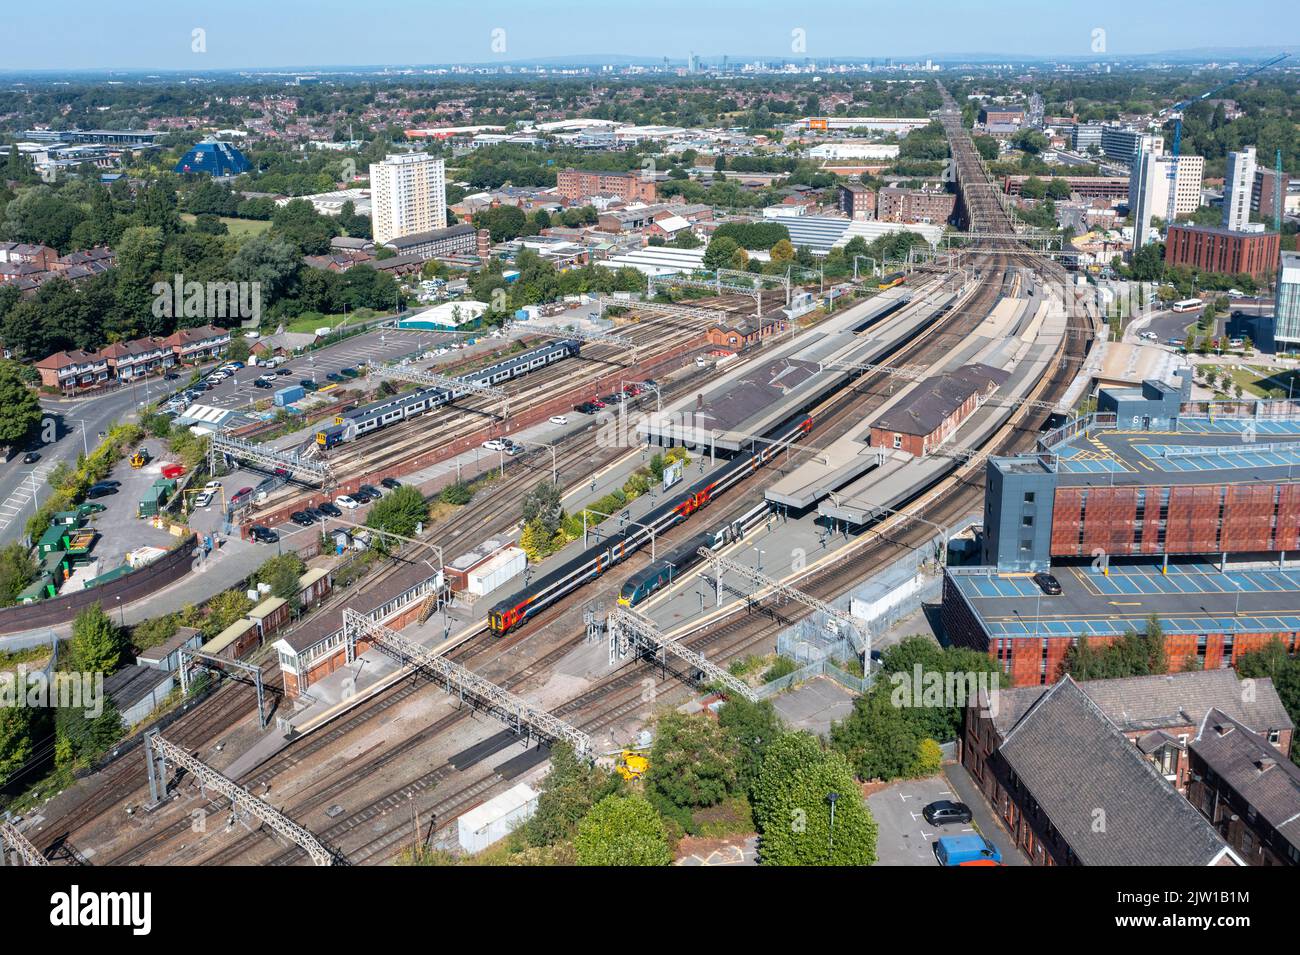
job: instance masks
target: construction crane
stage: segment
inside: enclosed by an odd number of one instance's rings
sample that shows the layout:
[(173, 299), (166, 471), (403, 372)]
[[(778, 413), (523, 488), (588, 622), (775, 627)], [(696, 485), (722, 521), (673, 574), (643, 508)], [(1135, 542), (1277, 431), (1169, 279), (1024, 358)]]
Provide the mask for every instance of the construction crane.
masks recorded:
[(1181, 146), (1182, 124), (1182, 114), (1187, 107), (1207, 99), (1228, 87), (1236, 84), (1264, 71), (1289, 57), (1289, 53), (1282, 53), (1259, 65), (1220, 84), (1192, 98), (1178, 102), (1157, 112), (1156, 116), (1159, 120), (1174, 113), (1174, 137), (1167, 177), (1169, 181), (1169, 195), (1167, 213), (1167, 223), (1172, 224), (1175, 218), (1176, 200), (1177, 171)]

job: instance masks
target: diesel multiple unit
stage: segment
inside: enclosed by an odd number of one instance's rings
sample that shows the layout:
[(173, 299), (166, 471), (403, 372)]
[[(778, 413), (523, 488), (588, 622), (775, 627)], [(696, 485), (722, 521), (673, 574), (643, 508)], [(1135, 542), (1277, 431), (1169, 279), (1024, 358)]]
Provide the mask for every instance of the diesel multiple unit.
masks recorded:
[[(318, 430), (315, 439), (318, 446), (326, 449), (442, 406), (468, 393), (469, 389), (464, 390), (429, 387), (382, 399), (336, 415), (333, 425)], [(574, 340), (564, 340), (537, 348), (462, 376), (457, 379), (471, 385), (494, 386), (579, 354), (581, 342)]]

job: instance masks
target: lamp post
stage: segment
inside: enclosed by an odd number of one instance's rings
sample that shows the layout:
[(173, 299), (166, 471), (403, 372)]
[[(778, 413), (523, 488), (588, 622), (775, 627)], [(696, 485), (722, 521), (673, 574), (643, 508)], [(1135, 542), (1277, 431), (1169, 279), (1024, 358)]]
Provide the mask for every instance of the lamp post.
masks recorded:
[(827, 798), (830, 808), (829, 837), (829, 853), (833, 856), (834, 843), (833, 842), (833, 830), (835, 818), (835, 810), (836, 804), (839, 798), (838, 794), (834, 792), (829, 792)]

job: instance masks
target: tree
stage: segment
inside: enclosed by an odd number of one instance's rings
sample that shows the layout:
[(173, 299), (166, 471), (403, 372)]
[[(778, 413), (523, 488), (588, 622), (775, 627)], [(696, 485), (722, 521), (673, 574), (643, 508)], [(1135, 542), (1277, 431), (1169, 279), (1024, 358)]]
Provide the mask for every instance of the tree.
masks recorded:
[[(770, 753), (760, 776), (760, 785), (765, 794), (761, 830), (760, 855), (763, 865), (873, 865), (876, 860), (877, 827), (846, 760), (839, 753), (822, 751), (814, 742), (812, 748), (800, 743), (800, 758), (791, 762), (784, 758), (787, 753), (779, 741)], [(780, 747), (782, 759), (773, 759)], [(831, 822), (832, 804), (834, 813), (833, 828)]]
[(803, 769), (816, 764), (821, 759), (822, 748), (817, 738), (806, 732), (784, 733), (773, 741), (765, 753), (762, 769), (754, 783), (751, 797), (754, 819), (760, 830), (777, 822), (773, 816), (783, 784), (782, 780), (790, 778)]
[(759, 775), (768, 749), (784, 732), (774, 707), (768, 699), (754, 703), (742, 697), (736, 696), (729, 699), (719, 712), (719, 724), (729, 740), (736, 757), (736, 789), (749, 795)]
[(8, 606), (14, 604), (18, 594), (28, 586), (36, 576), (37, 564), (22, 544), (14, 542), (0, 550), (0, 606)]
[(578, 864), (585, 866), (666, 866), (672, 861), (663, 822), (645, 797), (634, 794), (626, 796), (610, 795), (596, 803), (578, 825), (574, 842)]
[(33, 757), (33, 724), (36, 711), (27, 706), (7, 705), (0, 707), (0, 785), (6, 783), (12, 775), (24, 766)]
[(771, 262), (782, 264), (793, 261), (795, 257), (795, 250), (789, 239), (781, 239), (770, 250)]
[(907, 707), (895, 705), (888, 682), (878, 682), (871, 691), (855, 699), (853, 711), (842, 721), (831, 727), (831, 742), (834, 749), (843, 754), (861, 778), (889, 780), (918, 775), (917, 754), (927, 734), (920, 720), (914, 718)]
[(257, 583), (270, 585), (273, 596), (295, 602), (300, 592), (299, 582), (301, 575), (306, 571), (306, 566), (302, 559), (296, 552), (292, 551), (269, 558), (263, 563), (256, 573)]
[(714, 270), (727, 267), (735, 254), (740, 248), (736, 241), (726, 236), (719, 237), (715, 236), (711, 241), (705, 251), (702, 262), (703, 266), (707, 269)]
[(701, 715), (688, 715), (672, 712), (660, 719), (646, 779), (648, 789), (680, 808), (690, 809), (711, 806), (721, 802), (735, 786), (737, 777), (729, 740), (722, 728), (711, 719)]
[(572, 838), (580, 821), (597, 802), (620, 791), (622, 781), (616, 773), (598, 768), (577, 757), (569, 743), (559, 742), (552, 747), (549, 772), (542, 781), (536, 811), (521, 828), (521, 834), (528, 845), (539, 847), (551, 845)]
[(1021, 190), (1022, 197), (1032, 199), (1041, 199), (1045, 197), (1047, 193), (1047, 186), (1042, 180), (1035, 176), (1031, 176), (1022, 183)]
[(539, 533), (548, 538), (553, 536), (559, 530), (563, 517), (561, 494), (559, 488), (549, 481), (543, 480), (528, 491), (522, 502), (522, 517), (525, 524), (536, 524)]
[(108, 617), (100, 603), (96, 602), (79, 613), (74, 620), (71, 639), (71, 668), (82, 673), (111, 673), (118, 668), (128, 647), (127, 635)]
[(37, 396), (24, 382), (20, 365), (13, 361), (0, 361), (0, 445), (11, 445), (22, 440), (41, 421), (42, 411)]
[(390, 532), (409, 538), (414, 535), (419, 524), (427, 521), (429, 511), (428, 506), (419, 490), (411, 485), (404, 485), (383, 496), (379, 502), (372, 506), (365, 523), (369, 527)]
[(1071, 187), (1064, 179), (1057, 177), (1053, 177), (1048, 184), (1046, 191), (1047, 196), (1055, 200), (1068, 200), (1071, 196)]

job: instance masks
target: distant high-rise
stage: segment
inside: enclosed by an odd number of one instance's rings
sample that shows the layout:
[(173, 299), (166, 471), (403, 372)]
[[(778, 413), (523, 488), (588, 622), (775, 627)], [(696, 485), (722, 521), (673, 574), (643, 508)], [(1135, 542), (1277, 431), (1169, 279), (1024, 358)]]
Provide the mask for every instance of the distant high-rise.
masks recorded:
[(1250, 221), (1252, 191), (1254, 186), (1256, 167), (1256, 153), (1254, 147), (1246, 147), (1241, 152), (1229, 152), (1223, 199), (1223, 227), (1235, 231), (1243, 230)]
[(1281, 252), (1275, 303), (1274, 336), (1280, 350), (1300, 350), (1300, 252)]
[(424, 153), (388, 155), (383, 162), (370, 164), (373, 239), (378, 247), (393, 239), (447, 227), (444, 160)]
[(1134, 220), (1133, 251), (1137, 250), (1147, 243), (1153, 214), (1164, 215), (1166, 210), (1157, 205), (1162, 193), (1167, 203), (1168, 187), (1165, 168), (1159, 161), (1160, 146), (1155, 137), (1145, 136), (1139, 138), (1136, 153), (1131, 166), (1129, 197), (1129, 208)]

